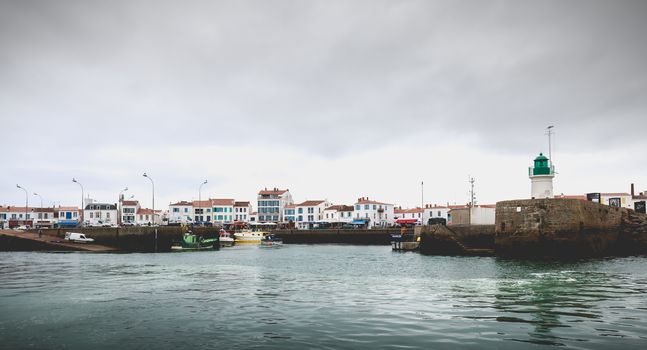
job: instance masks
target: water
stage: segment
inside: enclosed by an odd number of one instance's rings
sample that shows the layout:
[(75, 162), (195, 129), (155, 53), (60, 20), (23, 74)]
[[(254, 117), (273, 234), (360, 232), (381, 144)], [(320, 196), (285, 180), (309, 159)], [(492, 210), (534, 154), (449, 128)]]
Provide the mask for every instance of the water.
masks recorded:
[(437, 257), (408, 253), (392, 253), (388, 247), (329, 245), (290, 245), (278, 248), (238, 247), (212, 252), (156, 254), (0, 253), (0, 349), (88, 349), (267, 348), (284, 349), (465, 348), (484, 349), (569, 347), (586, 349), (647, 348), (647, 258), (639, 257), (584, 261), (575, 263), (541, 263), (473, 257)]

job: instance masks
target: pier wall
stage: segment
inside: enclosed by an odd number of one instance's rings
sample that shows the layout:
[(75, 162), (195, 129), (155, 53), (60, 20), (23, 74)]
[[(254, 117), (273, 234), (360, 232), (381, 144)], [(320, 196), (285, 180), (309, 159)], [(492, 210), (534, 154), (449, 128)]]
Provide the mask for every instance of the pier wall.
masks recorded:
[(445, 255), (493, 255), (494, 251), (494, 237), (495, 229), (494, 225), (453, 225), (449, 226), (441, 225), (432, 225), (419, 227), (421, 240), (420, 251), (422, 254)]
[[(390, 234), (400, 234), (401, 231), (398, 227), (393, 229), (349, 229), (303, 230), (275, 230), (271, 232), (282, 239), (285, 244), (309, 244), (326, 243), (349, 244), (372, 245), (390, 245), (391, 238)], [(407, 229), (404, 234), (413, 234), (413, 229)]]
[[(54, 229), (42, 230), (45, 235), (53, 235), (61, 239), (65, 237), (65, 232), (76, 232), (83, 233), (87, 236), (95, 239), (95, 243), (116, 248), (121, 251), (132, 252), (163, 252), (171, 250), (171, 245), (173, 240), (181, 239), (186, 230), (185, 228), (178, 226), (172, 226), (150, 227), (144, 226), (140, 227), (104, 228), (72, 228)], [(196, 227), (191, 230), (198, 235), (218, 234), (218, 229), (209, 227)], [(156, 235), (155, 231), (157, 231), (157, 240)]]
[[(636, 227), (622, 232), (630, 213), (627, 209), (610, 207), (602, 204), (574, 199), (554, 198), (556, 199), (541, 199), (506, 201), (496, 203), (496, 229), (495, 238), (496, 254), (500, 256), (519, 257), (546, 257), (573, 258), (601, 256), (622, 253), (621, 243), (640, 238), (641, 234), (631, 239), (627, 234), (635, 231)], [(642, 226), (637, 222), (637, 227)]]

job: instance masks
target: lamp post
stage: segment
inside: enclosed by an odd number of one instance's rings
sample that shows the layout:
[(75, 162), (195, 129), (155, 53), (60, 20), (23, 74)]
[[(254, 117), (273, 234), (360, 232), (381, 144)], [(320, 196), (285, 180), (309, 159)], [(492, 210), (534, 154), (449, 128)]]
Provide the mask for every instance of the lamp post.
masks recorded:
[(43, 206), (43, 199), (41, 195), (37, 193), (33, 193), (34, 196), (36, 196), (40, 197), (40, 207), (42, 210)]
[(547, 131), (549, 147), (549, 159), (551, 167), (553, 165), (552, 152), (552, 146), (551, 137), (553, 133), (552, 130), (554, 127), (554, 125), (551, 125), (547, 127)]
[(17, 184), (16, 183), (17, 188), (19, 188), (25, 191), (26, 200), (25, 209), (25, 225), (26, 227), (26, 222), (28, 214), (28, 191), (24, 188)]
[[(152, 178), (145, 173), (144, 172), (143, 176), (150, 180), (152, 185), (152, 216), (153, 226), (155, 223), (155, 208), (154, 204), (155, 192), (154, 182)], [(157, 238), (158, 240), (157, 233), (157, 228), (155, 228), (155, 252), (157, 252)]]
[(81, 200), (80, 219), (81, 226), (83, 226), (84, 222), (84, 214), (83, 216), (84, 211), (84, 207), (83, 203), (84, 197), (84, 190), (83, 185), (74, 178), (73, 177), (72, 182), (76, 183), (81, 187), (82, 195)]
[[(201, 196), (201, 189), (203, 185), (207, 184), (207, 180), (203, 180), (205, 181), (201, 183), (199, 187), (199, 197), (198, 206), (202, 211)], [(200, 215), (201, 220), (199, 220), (203, 223), (204, 222), (203, 217), (204, 212), (201, 212), (201, 217)]]
[(119, 192), (118, 201), (118, 210), (117, 223), (120, 227), (122, 223), (122, 211), (121, 207), (122, 207), (123, 196), (122, 193), (128, 190), (128, 187), (127, 187), (125, 188)]

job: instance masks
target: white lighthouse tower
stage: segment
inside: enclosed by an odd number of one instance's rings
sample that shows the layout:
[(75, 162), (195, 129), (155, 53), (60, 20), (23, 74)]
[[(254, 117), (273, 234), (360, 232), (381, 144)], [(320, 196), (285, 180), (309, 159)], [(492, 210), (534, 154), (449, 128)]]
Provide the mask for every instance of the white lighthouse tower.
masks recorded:
[(554, 197), (553, 192), (553, 179), (555, 175), (554, 166), (549, 164), (549, 159), (541, 153), (535, 158), (533, 167), (529, 167), (529, 177), (531, 180), (531, 198), (535, 199), (552, 198)]

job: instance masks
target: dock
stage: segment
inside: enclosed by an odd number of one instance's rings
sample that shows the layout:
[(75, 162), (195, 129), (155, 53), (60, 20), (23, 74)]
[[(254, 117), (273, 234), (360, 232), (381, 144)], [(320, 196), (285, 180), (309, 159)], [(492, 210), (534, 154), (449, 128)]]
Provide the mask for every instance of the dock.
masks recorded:
[(42, 237), (37, 233), (9, 230), (0, 230), (0, 251), (73, 251), (96, 252), (115, 252), (119, 250), (115, 248), (99, 244), (89, 243), (75, 243), (69, 242), (55, 235), (48, 234), (47, 230), (43, 230)]

